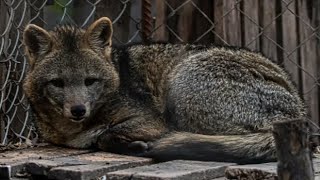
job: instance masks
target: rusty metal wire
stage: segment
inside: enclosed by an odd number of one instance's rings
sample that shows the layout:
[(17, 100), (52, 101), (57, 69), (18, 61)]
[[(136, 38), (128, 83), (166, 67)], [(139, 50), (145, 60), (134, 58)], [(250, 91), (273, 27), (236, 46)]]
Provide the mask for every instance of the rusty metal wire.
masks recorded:
[[(220, 45), (239, 45), (255, 51), (259, 51), (272, 58), (277, 57), (275, 61), (285, 68), (291, 74), (310, 110), (310, 120), (318, 131), (319, 121), (319, 70), (320, 64), (315, 61), (320, 58), (319, 48), (320, 36), (320, 0), (313, 0), (311, 5), (299, 0), (265, 0), (261, 1), (249, 0), (145, 0), (120, 0), (116, 1), (106, 0), (1, 0), (0, 5), (0, 145), (5, 146), (14, 143), (32, 143), (37, 140), (38, 136), (32, 122), (32, 112), (25, 96), (22, 91), (22, 82), (29, 65), (24, 55), (21, 39), (23, 29), (27, 23), (34, 23), (47, 29), (51, 29), (58, 24), (68, 23), (85, 28), (96, 19), (102, 16), (107, 16), (112, 19), (114, 28), (113, 43), (118, 44), (124, 44), (136, 42), (165, 41), (175, 43), (179, 42), (198, 43), (212, 43)], [(287, 24), (288, 19), (295, 23), (292, 26), (295, 36), (291, 36), (295, 41), (286, 40), (288, 28)]]

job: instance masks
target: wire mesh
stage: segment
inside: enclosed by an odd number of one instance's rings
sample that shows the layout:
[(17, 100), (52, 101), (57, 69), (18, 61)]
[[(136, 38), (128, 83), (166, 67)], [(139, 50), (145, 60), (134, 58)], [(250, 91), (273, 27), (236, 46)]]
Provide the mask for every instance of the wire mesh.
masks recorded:
[(160, 41), (176, 43), (184, 42), (239, 46), (245, 47), (252, 50), (261, 52), (279, 64), (287, 70), (304, 98), (309, 110), (310, 121), (318, 130), (319, 118), (319, 70), (320, 64), (318, 60), (320, 56), (319, 48), (320, 42), (320, 0), (314, 0), (263, 0), (259, 1), (253, 0), (145, 0), (120, 0), (116, 1), (108, 0), (2, 0), (0, 4), (0, 126), (0, 145), (5, 146), (16, 142), (20, 143), (25, 142), (31, 144), (37, 140), (38, 136), (32, 122), (32, 112), (22, 89), (23, 78), (28, 68), (28, 62), (24, 55), (21, 38), (24, 27), (29, 23), (34, 23), (47, 29), (51, 29), (58, 24), (68, 23), (84, 28), (98, 18), (104, 16), (109, 16), (113, 21), (114, 31), (113, 44), (126, 44), (134, 42)]

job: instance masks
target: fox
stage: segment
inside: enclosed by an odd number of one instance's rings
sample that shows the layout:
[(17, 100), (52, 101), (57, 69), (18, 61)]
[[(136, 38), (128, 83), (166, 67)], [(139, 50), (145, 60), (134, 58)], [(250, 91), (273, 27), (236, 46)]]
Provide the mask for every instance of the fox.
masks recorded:
[(109, 17), (102, 17), (84, 29), (69, 25), (60, 25), (51, 30), (46, 30), (34, 24), (27, 25), (23, 33), (23, 42), (29, 66), (23, 85), (24, 91), (30, 103), (36, 125), (43, 139), (52, 144), (74, 148), (95, 148), (109, 152), (148, 157), (160, 162), (178, 159), (208, 161), (217, 161), (241, 163), (252, 163), (276, 161), (276, 150), (272, 132), (272, 123), (286, 119), (305, 118), (306, 108), (296, 88), (285, 70), (260, 53), (236, 47), (194, 44), (178, 44), (162, 43), (118, 45), (112, 45), (113, 26)]

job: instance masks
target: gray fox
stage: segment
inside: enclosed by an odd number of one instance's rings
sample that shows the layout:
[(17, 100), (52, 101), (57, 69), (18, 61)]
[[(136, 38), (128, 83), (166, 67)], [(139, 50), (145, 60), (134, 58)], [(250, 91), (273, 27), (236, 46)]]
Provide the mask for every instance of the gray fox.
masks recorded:
[(113, 30), (110, 18), (102, 17), (89, 26), (86, 30), (66, 25), (56, 27), (53, 31), (47, 31), (31, 23), (25, 28), (23, 38), (26, 54), (29, 60), (29, 69), (24, 82), (24, 89), (35, 115), (36, 124), (43, 138), (49, 142), (59, 145), (77, 148), (88, 148), (95, 147), (106, 151), (150, 157), (158, 161), (166, 161), (176, 159), (235, 162), (242, 163), (276, 161), (275, 146), (272, 134), (272, 123), (287, 118), (304, 118), (306, 108), (285, 71), (260, 54), (236, 47), (218, 47), (206, 45), (156, 43), (147, 45), (112, 46), (111, 38)]

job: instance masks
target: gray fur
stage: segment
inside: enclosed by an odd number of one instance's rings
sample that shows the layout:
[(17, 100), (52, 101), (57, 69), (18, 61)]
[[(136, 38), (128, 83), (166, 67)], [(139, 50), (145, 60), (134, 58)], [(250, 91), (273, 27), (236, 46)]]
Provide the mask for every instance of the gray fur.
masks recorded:
[[(48, 32), (34, 25), (27, 26), (24, 35), (25, 48), (32, 67), (25, 80), (24, 89), (36, 114), (36, 122), (43, 137), (48, 141), (56, 144), (79, 148), (86, 148), (93, 146), (112, 152), (143, 155), (162, 161), (177, 159), (228, 161), (241, 163), (275, 161), (275, 148), (272, 136), (272, 123), (288, 118), (304, 118), (305, 108), (302, 101), (287, 75), (282, 69), (260, 54), (236, 48), (181, 44), (168, 44), (134, 45), (122, 47), (111, 47), (112, 26), (109, 18), (100, 18), (86, 30), (64, 26)], [(69, 109), (76, 104), (84, 104), (87, 111), (81, 121), (73, 121)], [(45, 44), (51, 44), (50, 48), (33, 48), (43, 44), (30, 45), (31, 39), (46, 39)], [(86, 83), (87, 79), (93, 78), (93, 83)], [(135, 152), (138, 148), (142, 152)]]

